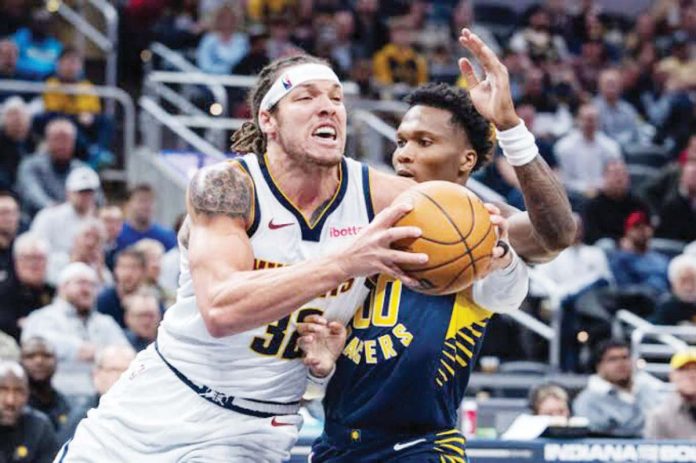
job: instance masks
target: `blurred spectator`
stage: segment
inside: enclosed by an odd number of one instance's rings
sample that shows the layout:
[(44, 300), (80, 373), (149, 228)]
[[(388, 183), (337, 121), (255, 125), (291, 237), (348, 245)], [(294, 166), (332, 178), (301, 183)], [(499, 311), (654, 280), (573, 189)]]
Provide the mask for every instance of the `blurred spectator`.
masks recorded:
[(113, 284), (113, 278), (110, 271), (104, 262), (104, 252), (103, 252), (106, 234), (103, 224), (97, 218), (90, 218), (78, 226), (70, 253), (53, 253), (50, 258), (48, 281), (52, 283), (57, 281), (61, 270), (67, 265), (72, 262), (81, 262), (87, 265), (95, 271), (98, 279), (98, 291), (107, 286)]
[(273, 17), (285, 16), (286, 17), (296, 17), (298, 12), (298, 0), (249, 0), (246, 2), (246, 12), (250, 20), (254, 22), (260, 23), (264, 22)]
[[(0, 42), (0, 79), (25, 80), (31, 80), (35, 76), (22, 72), (17, 69), (18, 49), (15, 43), (8, 39), (2, 39)], [(13, 96), (17, 96), (27, 100), (31, 98), (32, 94), (24, 94), (19, 92), (2, 90), (0, 93), (0, 103)]]
[(21, 161), (27, 154), (30, 148), (29, 141), (31, 118), (28, 107), (20, 97), (14, 96), (6, 100), (2, 108), (0, 123), (0, 190), (13, 190), (17, 179), (17, 171)]
[(584, 225), (579, 215), (574, 214), (577, 226), (574, 244), (564, 250), (552, 261), (536, 266), (532, 280), (530, 293), (535, 296), (548, 297), (556, 310), (560, 310), (561, 364), (562, 371), (578, 371), (580, 366), (580, 351), (582, 346), (578, 339), (578, 332), (584, 331), (593, 337), (601, 335), (606, 329), (603, 322), (609, 317), (603, 304), (605, 288), (614, 282), (606, 255), (601, 248), (583, 243)]
[[(332, 27), (326, 32), (325, 36), (317, 39), (326, 45), (329, 51), (329, 57), (333, 67), (340, 77), (346, 78), (350, 75), (356, 53), (353, 37), (355, 33), (354, 17), (352, 12), (346, 9), (342, 9), (334, 13)], [(317, 50), (322, 49), (321, 45), (316, 45)]]
[(588, 201), (584, 209), (585, 242), (591, 244), (602, 238), (610, 238), (617, 241), (623, 234), (625, 221), (630, 213), (636, 211), (649, 212), (646, 204), (630, 192), (630, 177), (626, 166), (622, 160), (614, 160), (606, 163), (604, 167), (603, 181), (598, 195)]
[(74, 158), (76, 137), (77, 135), (75, 126), (68, 119), (55, 119), (47, 124), (45, 131), (46, 137), (46, 143), (45, 152), (39, 152), (25, 159), (20, 163), (17, 182), (17, 189), (21, 196), (24, 210), (32, 217), (41, 209), (64, 202), (66, 196), (65, 185), (67, 177), (72, 170), (85, 164)]
[(607, 258), (603, 250), (595, 246), (588, 245), (583, 243), (583, 236), (585, 228), (583, 222), (577, 214), (575, 215), (577, 226), (574, 244), (564, 250), (554, 259), (547, 263), (536, 265), (534, 272), (547, 280), (549, 288), (561, 299), (576, 295), (583, 290), (600, 281), (611, 282), (613, 279)]
[(186, 49), (196, 47), (203, 30), (203, 26), (198, 17), (198, 0), (175, 0), (170, 2), (160, 18), (153, 27), (153, 32), (155, 36), (155, 40), (173, 49)]
[(13, 361), (0, 361), (0, 461), (25, 461), (35, 463), (51, 463), (58, 450), (59, 445), (52, 424), (46, 415), (27, 406), (29, 395), (29, 385), (26, 373), (18, 363)]
[(267, 44), (267, 53), (270, 60), (274, 60), (279, 58), (306, 53), (302, 49), (295, 45), (291, 39), (292, 32), (292, 28), (288, 18), (281, 16), (270, 18), (268, 28), (270, 35)]
[(596, 434), (614, 437), (641, 437), (644, 425), (645, 415), (651, 408), (659, 403), (659, 391), (657, 385), (660, 381), (650, 378), (641, 372), (634, 374), (629, 345), (625, 342), (609, 339), (598, 344), (594, 350), (592, 362), (596, 373), (590, 377), (586, 388), (582, 390), (573, 403), (573, 409), (576, 415), (583, 416), (589, 420), (589, 429)]
[(94, 306), (98, 281), (95, 271), (83, 263), (72, 263), (62, 271), (59, 280), (59, 293), (53, 303), (33, 313), (28, 317), (22, 335), (23, 340), (36, 336), (44, 337), (55, 347), (58, 360), (58, 367), (55, 379), (55, 387), (68, 395), (84, 395), (93, 393), (92, 385), (89, 379), (89, 371), (93, 365), (95, 353), (99, 347), (115, 344), (127, 344), (128, 342), (118, 324), (110, 317), (95, 311)]
[[(551, 80), (550, 76), (540, 69), (532, 67), (526, 72), (523, 83), (522, 93), (516, 101), (516, 106), (531, 105), (535, 110), (533, 131), (543, 138), (554, 139), (567, 133), (572, 127), (572, 116), (565, 104), (560, 105), (554, 88), (554, 84)], [(567, 88), (571, 84), (565, 81), (564, 74), (570, 72), (559, 67), (555, 69), (555, 74), (557, 87), (567, 93), (566, 97), (572, 97), (572, 91)]]
[(630, 104), (620, 98), (623, 92), (621, 75), (617, 69), (605, 69), (599, 74), (599, 93), (594, 102), (598, 109), (600, 126), (602, 131), (625, 148), (642, 143), (639, 128), (639, 121), (637, 112)]
[(696, 440), (696, 349), (691, 349), (675, 353), (670, 362), (670, 382), (675, 386), (675, 390), (668, 395), (661, 407), (648, 415), (646, 419), (644, 437), (650, 439), (677, 439), (691, 441)]
[(59, 205), (45, 208), (38, 212), (32, 223), (31, 230), (44, 238), (48, 243), (52, 254), (69, 254), (72, 248), (80, 226), (93, 218), (96, 212), (96, 194), (100, 187), (100, 181), (98, 175), (90, 167), (77, 167), (69, 173), (65, 183), (65, 189), (68, 200)]
[(60, 434), (61, 429), (66, 425), (70, 410), (70, 404), (65, 395), (53, 387), (52, 380), (56, 370), (57, 363), (55, 349), (47, 340), (40, 337), (32, 337), (22, 342), (21, 351), (21, 363), (28, 376), (30, 393), (29, 398), (29, 405), (35, 409), (47, 415), (50, 419), (56, 432)]
[(666, 200), (660, 208), (659, 216), (660, 220), (656, 233), (658, 237), (689, 242), (696, 239), (696, 159), (689, 159), (684, 164), (681, 170), (678, 187), (677, 194)]
[(79, 422), (86, 417), (88, 411), (93, 408), (97, 407), (99, 400), (116, 382), (121, 375), (126, 371), (136, 355), (133, 349), (128, 345), (119, 345), (105, 346), (96, 353), (92, 377), (93, 386), (96, 393), (89, 397), (81, 403), (73, 407), (65, 429), (64, 436), (66, 440), (72, 437)]
[(49, 248), (45, 240), (33, 233), (24, 233), (17, 238), (13, 249), (14, 259), (14, 269), (13, 274), (8, 283), (0, 288), (0, 299), (2, 303), (2, 310), (0, 310), (0, 330), (19, 340), (21, 329), (25, 322), (26, 317), (32, 312), (51, 303), (55, 289), (46, 282), (47, 264)]
[(411, 36), (412, 32), (409, 17), (392, 17), (389, 22), (389, 32), (390, 42), (386, 45), (373, 56), (373, 68), (374, 78), (377, 84), (382, 85), (405, 84), (409, 86), (417, 86), (425, 83), (428, 78), (427, 64), (424, 58), (413, 48)]
[(696, 87), (696, 61), (690, 53), (690, 47), (693, 47), (693, 43), (694, 37), (689, 37), (686, 31), (677, 31), (672, 35), (671, 54), (660, 63), (666, 65), (666, 69), (669, 69), (670, 77), (677, 79), (687, 87), (692, 88)]
[[(67, 117), (75, 123), (78, 129), (78, 146), (80, 151), (85, 151), (89, 164), (96, 168), (109, 161), (108, 154), (102, 152), (110, 147), (112, 131), (111, 122), (107, 116), (101, 114), (102, 110), (100, 99), (93, 91), (91, 82), (83, 77), (83, 58), (75, 48), (67, 47), (62, 52), (59, 58), (55, 75), (48, 78), (46, 82), (47, 88), (43, 96), (45, 114), (41, 118), (44, 123), (56, 117)], [(82, 93), (76, 94), (65, 93), (56, 88), (61, 85), (78, 85)]]
[[(467, 28), (480, 37), (486, 44), (496, 55), (500, 55), (502, 50), (498, 41), (492, 31), (484, 25), (476, 22), (474, 13), (474, 9), (472, 0), (459, 0), (451, 14), (451, 35), (453, 39), (457, 40), (463, 28)], [(472, 64), (476, 61), (472, 59)]]
[(20, 225), (20, 218), (19, 205), (15, 196), (8, 192), (0, 190), (0, 287), (12, 277), (14, 265), (13, 264), (12, 247)]
[(683, 168), (688, 163), (696, 163), (696, 135), (692, 135), (686, 148), (679, 158), (678, 162), (672, 162), (662, 168), (657, 176), (651, 181), (646, 183), (641, 189), (639, 193), (648, 203), (653, 213), (659, 214), (665, 203), (674, 199), (680, 195), (680, 186)]
[(247, 53), (249, 49), (249, 43), (247, 35), (239, 30), (239, 25), (242, 20), (241, 11), (232, 4), (227, 3), (222, 5), (213, 15), (213, 23), (210, 31), (203, 36), (196, 52), (197, 65), (205, 72), (215, 74), (230, 74), (231, 70), (236, 66)]
[(644, 44), (650, 43), (654, 43), (656, 39), (656, 30), (655, 17), (648, 11), (640, 13), (636, 18), (634, 28), (625, 35), (625, 46), (626, 54), (630, 56), (636, 55)]
[(534, 415), (557, 416), (566, 418), (570, 417), (569, 397), (567, 392), (561, 386), (553, 384), (544, 384), (535, 387), (530, 391), (529, 406)]
[(578, 127), (557, 142), (554, 148), (555, 156), (558, 163), (562, 180), (569, 193), (578, 199), (594, 197), (601, 186), (603, 181), (603, 173), (608, 162), (621, 159), (620, 148), (617, 143), (598, 130), (599, 111), (594, 105), (586, 104), (579, 108), (577, 117)]
[(601, 70), (607, 67), (608, 63), (607, 53), (604, 42), (600, 40), (582, 42), (580, 55), (572, 61), (573, 69), (579, 82), (583, 89), (591, 94), (597, 93), (597, 85)]
[(125, 328), (124, 313), (122, 302), (124, 298), (137, 292), (145, 284), (146, 278), (146, 258), (143, 253), (132, 248), (127, 248), (117, 254), (114, 271), (115, 279), (115, 285), (105, 288), (99, 293), (96, 304), (99, 312), (110, 316), (120, 326)]
[(28, 27), (24, 27), (18, 30), (12, 37), (18, 48), (19, 56), (17, 63), (17, 70), (22, 73), (35, 76), (38, 80), (45, 78), (55, 71), (55, 65), (64, 46), (53, 35), (53, 24), (50, 13), (44, 9), (37, 9), (32, 15), (32, 20)]
[(164, 246), (158, 241), (147, 238), (139, 241), (133, 245), (134, 249), (141, 252), (145, 256), (146, 262), (145, 280), (144, 284), (156, 295), (159, 301), (168, 307), (170, 303), (173, 303), (173, 295), (169, 294), (159, 285), (159, 280), (161, 273), (162, 265), (162, 261), (165, 251)]
[(361, 59), (370, 58), (388, 42), (389, 38), (389, 31), (379, 13), (379, 4), (378, 0), (356, 0), (354, 9), (355, 13), (354, 16), (355, 30), (353, 41), (356, 45), (357, 58)]
[[(166, 252), (162, 259), (162, 267), (159, 281), (159, 285), (166, 291), (171, 294), (175, 295), (178, 287), (180, 255), (179, 246), (176, 246)], [(174, 224), (174, 230), (178, 237), (187, 215), (183, 213), (176, 217), (177, 218)]]
[(250, 28), (248, 33), (249, 37), (249, 49), (247, 53), (232, 70), (232, 74), (249, 75), (257, 75), (263, 67), (267, 65), (270, 61), (267, 51), (268, 38), (269, 36), (265, 28), (260, 26)]
[(119, 251), (131, 245), (144, 238), (151, 238), (161, 242), (165, 247), (166, 251), (177, 245), (176, 237), (173, 231), (165, 227), (154, 222), (155, 191), (149, 184), (138, 184), (129, 191), (128, 200), (126, 207), (126, 219), (121, 232), (118, 238), (118, 244), (117, 248)]
[(533, 61), (539, 63), (546, 61), (554, 61), (566, 59), (568, 55), (567, 47), (563, 37), (552, 32), (549, 14), (544, 7), (540, 5), (535, 5), (528, 12), (528, 23), (526, 27), (516, 32), (510, 39), (509, 48), (516, 52), (528, 54)]
[(124, 221), (123, 212), (120, 207), (113, 205), (109, 205), (101, 208), (98, 215), (103, 224), (106, 231), (106, 237), (104, 250), (105, 258), (105, 263), (109, 269), (113, 271), (115, 257), (117, 246), (117, 239), (122, 229)]
[(20, 358), (20, 350), (16, 340), (12, 337), (0, 331), (0, 362), (8, 360), (19, 362)]
[(26, 0), (4, 0), (0, 7), (0, 13), (3, 19), (0, 23), (0, 37), (10, 35), (17, 31), (20, 28), (31, 22), (30, 8), (28, 6), (29, 2)]
[(696, 255), (686, 254), (682, 254), (672, 259), (669, 264), (668, 271), (668, 277), (671, 288), (671, 292), (668, 298), (660, 303), (657, 307), (654, 316), (649, 319), (652, 323), (660, 325), (677, 325), (683, 323), (687, 323), (696, 325)]
[(140, 291), (126, 297), (123, 301), (125, 312), (125, 323), (127, 328), (125, 334), (134, 349), (139, 352), (155, 341), (159, 324), (161, 319), (161, 313), (159, 303), (156, 297), (149, 292)]
[(649, 249), (653, 233), (653, 228), (646, 213), (639, 211), (630, 213), (625, 222), (624, 234), (619, 241), (619, 248), (609, 254), (610, 266), (620, 292), (633, 292), (643, 295), (653, 302), (668, 291), (669, 287), (667, 277), (668, 257)]

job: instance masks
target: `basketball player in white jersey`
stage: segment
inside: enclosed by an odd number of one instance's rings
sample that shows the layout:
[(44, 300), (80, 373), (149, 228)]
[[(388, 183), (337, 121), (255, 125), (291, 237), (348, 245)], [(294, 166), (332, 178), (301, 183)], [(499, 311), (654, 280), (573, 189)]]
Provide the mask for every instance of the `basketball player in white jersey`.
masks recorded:
[[(333, 71), (319, 60), (306, 56), (286, 59), (269, 65), (262, 73), (253, 100), (258, 112), (253, 127), (262, 130), (264, 146), (239, 160), (202, 169), (192, 179), (187, 194), (188, 218), (180, 236), (181, 272), (176, 303), (167, 310), (155, 344), (144, 351), (77, 429), (73, 440), (62, 447), (56, 462), (217, 462), (276, 462), (288, 457), (302, 421), (297, 413), (307, 380), (297, 344), (296, 324), (311, 313), (346, 322), (367, 294), (363, 277), (385, 272), (413, 284), (398, 268), (402, 264), (426, 262), (428, 256), (389, 249), (392, 241), (420, 235), (415, 227), (392, 227), (393, 223), (410, 209), (409, 205), (388, 206), (392, 196), (371, 195), (375, 183), (366, 167), (343, 156), (346, 131), (346, 116), (341, 85)], [(404, 189), (409, 180), (383, 176), (389, 183), (380, 182), (380, 187)], [(384, 209), (372, 222), (374, 209)]]

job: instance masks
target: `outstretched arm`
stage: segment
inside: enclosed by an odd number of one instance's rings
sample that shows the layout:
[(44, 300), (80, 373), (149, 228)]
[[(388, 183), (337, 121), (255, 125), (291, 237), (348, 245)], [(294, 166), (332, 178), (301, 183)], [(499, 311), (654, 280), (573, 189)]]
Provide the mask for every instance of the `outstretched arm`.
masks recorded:
[(526, 261), (539, 262), (549, 260), (574, 241), (575, 226), (566, 192), (551, 169), (539, 154), (532, 134), (528, 131), (515, 111), (510, 90), (508, 71), (494, 53), (477, 36), (467, 29), (463, 29), (459, 41), (478, 59), (486, 73), (485, 79), (479, 81), (469, 60), (465, 58), (460, 59), (459, 66), (468, 86), (472, 100), (477, 110), (496, 127), (498, 141), (507, 159), (514, 167), (528, 210), (527, 214), (510, 215), (510, 210), (506, 209), (509, 216), (511, 244)]
[(188, 236), (182, 236), (181, 243), (187, 245), (189, 263), (198, 307), (211, 335), (221, 337), (245, 331), (282, 318), (312, 299), (333, 289), (350, 278), (380, 273), (391, 274), (407, 283), (416, 284), (397, 268), (402, 264), (416, 264), (424, 262), (425, 255), (392, 250), (389, 245), (399, 238), (419, 236), (420, 230), (414, 227), (392, 227), (393, 223), (413, 206), (401, 204), (391, 207), (379, 214), (351, 245), (337, 253), (280, 268), (253, 271), (253, 250), (246, 229), (253, 199), (253, 187), (247, 176), (228, 162), (201, 169), (192, 179), (187, 195), (187, 204), (189, 215)]

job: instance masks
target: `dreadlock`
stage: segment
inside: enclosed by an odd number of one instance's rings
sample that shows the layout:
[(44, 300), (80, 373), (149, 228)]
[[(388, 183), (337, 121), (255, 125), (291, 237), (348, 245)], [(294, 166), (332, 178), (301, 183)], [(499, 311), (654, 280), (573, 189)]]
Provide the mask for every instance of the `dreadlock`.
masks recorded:
[[(283, 69), (300, 64), (311, 63), (316, 63), (328, 65), (326, 61), (309, 55), (298, 55), (276, 60), (267, 65), (260, 71), (258, 80), (256, 84), (250, 91), (248, 97), (248, 103), (253, 115), (253, 119), (244, 123), (231, 137), (231, 150), (240, 153), (254, 153), (258, 155), (263, 155), (266, 150), (266, 136), (260, 128), (258, 118), (259, 109), (262, 100)], [(269, 111), (274, 112), (277, 106), (273, 106)]]

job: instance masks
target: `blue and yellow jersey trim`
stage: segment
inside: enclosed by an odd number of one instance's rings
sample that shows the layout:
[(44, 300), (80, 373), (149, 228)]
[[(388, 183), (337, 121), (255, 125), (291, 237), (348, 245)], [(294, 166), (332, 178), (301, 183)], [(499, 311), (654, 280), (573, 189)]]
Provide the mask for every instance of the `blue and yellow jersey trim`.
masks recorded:
[(452, 429), (447, 431), (436, 433), (434, 443), (434, 450), (438, 452), (439, 454), (440, 463), (467, 463), (465, 448), (466, 441), (462, 434), (457, 429)]
[(472, 289), (468, 289), (457, 294), (455, 300), (449, 325), (446, 333), (438, 370), (435, 381), (438, 386), (442, 387), (450, 380), (456, 377), (459, 371), (467, 367), (474, 357), (477, 343), (484, 334), (486, 325), (490, 319), (492, 312), (476, 304), (472, 298)]

